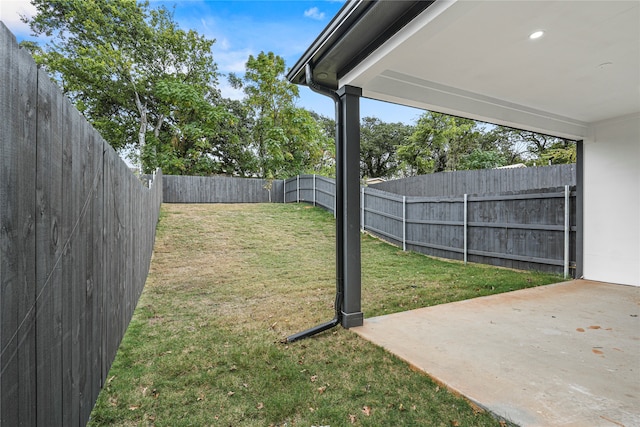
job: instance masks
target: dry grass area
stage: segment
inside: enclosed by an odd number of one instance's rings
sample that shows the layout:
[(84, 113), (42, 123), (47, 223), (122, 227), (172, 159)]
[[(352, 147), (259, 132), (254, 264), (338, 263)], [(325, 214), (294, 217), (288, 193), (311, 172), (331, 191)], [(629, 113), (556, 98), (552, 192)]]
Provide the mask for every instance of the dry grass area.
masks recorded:
[[(304, 224), (285, 217), (292, 209), (291, 205), (282, 210), (282, 205), (256, 205), (223, 204), (219, 205), (163, 205), (164, 219), (172, 224), (171, 239), (157, 239), (150, 277), (146, 286), (151, 290), (161, 288), (163, 292), (183, 292), (194, 296), (189, 305), (197, 304), (201, 309), (215, 309), (217, 314), (226, 318), (229, 327), (237, 327), (241, 329), (270, 329), (285, 337), (306, 324), (332, 317), (333, 292), (335, 272), (334, 231), (330, 228), (305, 232)], [(318, 217), (327, 223), (334, 222), (331, 217), (306, 205), (299, 205), (292, 208)], [(186, 308), (181, 304), (174, 309)]]
[[(92, 416), (90, 425), (225, 426), (344, 426), (351, 425), (388, 426), (395, 425), (455, 426), (500, 425), (487, 414), (476, 411), (466, 401), (449, 393), (396, 358), (341, 327), (287, 346), (281, 342), (284, 337), (332, 318), (335, 280), (334, 221), (332, 215), (307, 205), (258, 204), (254, 205), (164, 205), (162, 211), (150, 274), (142, 296)], [(369, 316), (559, 281), (558, 277), (433, 259), (399, 250), (367, 235), (363, 239), (363, 311)]]

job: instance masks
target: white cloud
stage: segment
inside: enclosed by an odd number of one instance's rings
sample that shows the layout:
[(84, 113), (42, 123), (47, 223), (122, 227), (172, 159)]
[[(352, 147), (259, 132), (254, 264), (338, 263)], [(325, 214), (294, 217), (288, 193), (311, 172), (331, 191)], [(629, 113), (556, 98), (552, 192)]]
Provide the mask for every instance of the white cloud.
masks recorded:
[(325, 17), (325, 13), (320, 11), (317, 7), (313, 7), (304, 11), (304, 15), (305, 17), (317, 20), (323, 20)]
[(222, 97), (225, 98), (235, 100), (242, 100), (245, 95), (243, 90), (232, 87), (227, 81), (221, 81), (218, 87), (220, 91)]
[(252, 50), (247, 48), (235, 50), (231, 48), (227, 43), (224, 47), (214, 44), (212, 51), (214, 60), (218, 66), (219, 71), (223, 73), (244, 73), (246, 63), (250, 55), (256, 55)]
[(231, 45), (228, 39), (229, 38), (224, 37), (220, 40), (216, 40), (216, 46), (223, 50), (229, 50), (231, 47)]
[(35, 6), (31, 5), (29, 0), (0, 0), (0, 20), (16, 35), (28, 36), (30, 32), (29, 26), (21, 21), (20, 17), (23, 15), (29, 17), (31, 17), (37, 13)]

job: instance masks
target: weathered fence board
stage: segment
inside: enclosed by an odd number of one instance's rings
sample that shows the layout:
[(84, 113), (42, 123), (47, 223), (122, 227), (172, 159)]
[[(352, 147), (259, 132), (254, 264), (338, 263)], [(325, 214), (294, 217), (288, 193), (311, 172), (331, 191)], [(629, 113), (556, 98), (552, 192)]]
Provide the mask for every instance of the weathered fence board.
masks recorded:
[(32, 264), (35, 257), (35, 191), (36, 185), (35, 176), (31, 173), (36, 163), (36, 129), (35, 122), (37, 102), (37, 74), (29, 57), (25, 57), (18, 48), (12, 35), (4, 26), (0, 26), (0, 126), (0, 350), (0, 363), (1, 367), (0, 392), (4, 398), (0, 404), (0, 421), (18, 419), (28, 424), (34, 422), (36, 398), (35, 312), (34, 308), (36, 275)]
[(0, 23), (0, 179), (0, 425), (84, 425), (87, 421), (139, 297), (148, 271), (162, 195), (161, 172), (150, 188), (145, 188), (100, 136), (71, 105), (43, 71), (39, 70), (27, 52), (19, 48), (10, 32)]
[(37, 351), (37, 411), (36, 416), (43, 424), (54, 425), (62, 425), (62, 412), (56, 408), (62, 408), (62, 329), (61, 325), (62, 307), (62, 270), (58, 260), (62, 257), (63, 242), (61, 226), (63, 190), (62, 181), (63, 99), (57, 95), (59, 90), (42, 69), (38, 71), (38, 97), (37, 164), (50, 166), (38, 169), (37, 182), (36, 232), (39, 255), (36, 260), (36, 296), (36, 319), (37, 341), (44, 348), (48, 348), (49, 352)]

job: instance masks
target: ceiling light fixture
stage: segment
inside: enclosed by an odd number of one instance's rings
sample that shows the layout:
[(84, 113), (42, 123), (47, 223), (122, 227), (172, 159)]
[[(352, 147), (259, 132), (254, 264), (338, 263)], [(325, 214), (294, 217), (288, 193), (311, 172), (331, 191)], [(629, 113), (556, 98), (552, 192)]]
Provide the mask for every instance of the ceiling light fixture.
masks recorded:
[(537, 30), (529, 35), (529, 38), (532, 40), (538, 39), (544, 35), (544, 31), (540, 30)]
[(321, 72), (317, 75), (318, 79), (323, 80), (327, 78), (328, 76), (328, 74), (324, 72)]

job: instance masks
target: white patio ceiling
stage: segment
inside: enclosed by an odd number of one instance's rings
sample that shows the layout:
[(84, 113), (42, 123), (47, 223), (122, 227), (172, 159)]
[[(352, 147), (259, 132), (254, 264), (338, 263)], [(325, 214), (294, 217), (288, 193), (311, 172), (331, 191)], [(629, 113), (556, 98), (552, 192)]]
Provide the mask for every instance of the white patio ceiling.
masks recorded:
[[(393, 102), (577, 139), (588, 136), (589, 124), (617, 117), (640, 113), (640, 1), (437, 1), (356, 67), (340, 79), (339, 86), (350, 85), (362, 88), (364, 97)], [(535, 41), (528, 38), (535, 30), (544, 30), (544, 35)]]

